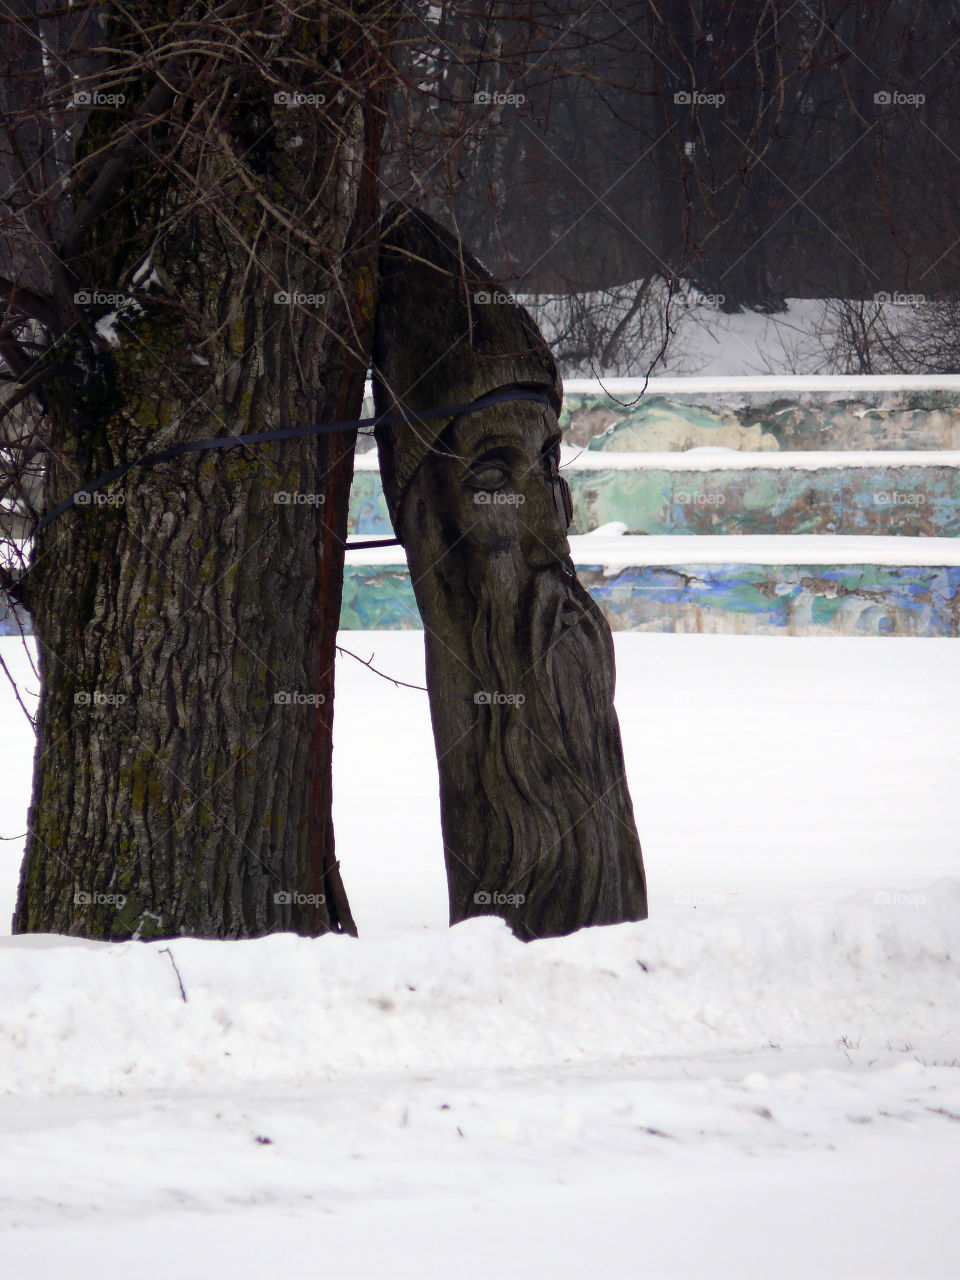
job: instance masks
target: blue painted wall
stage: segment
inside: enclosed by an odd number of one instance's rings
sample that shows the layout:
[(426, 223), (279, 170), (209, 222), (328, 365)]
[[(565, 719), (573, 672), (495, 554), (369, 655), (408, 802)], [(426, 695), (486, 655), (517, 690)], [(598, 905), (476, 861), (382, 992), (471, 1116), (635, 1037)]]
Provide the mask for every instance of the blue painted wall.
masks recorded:
[[(690, 565), (679, 566), (634, 566), (605, 572), (602, 566), (577, 566), (580, 579), (602, 607), (613, 629), (690, 633), (808, 635), (957, 637), (960, 633), (960, 567), (842, 565)], [(347, 566), (341, 624), (346, 629), (420, 629), (421, 623), (406, 567)]]

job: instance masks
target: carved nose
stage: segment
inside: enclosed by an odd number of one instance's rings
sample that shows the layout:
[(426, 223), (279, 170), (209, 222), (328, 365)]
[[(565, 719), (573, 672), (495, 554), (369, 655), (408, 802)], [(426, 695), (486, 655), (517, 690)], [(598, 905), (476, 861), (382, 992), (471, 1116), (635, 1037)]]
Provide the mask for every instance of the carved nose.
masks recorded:
[(565, 531), (552, 522), (547, 529), (535, 529), (528, 527), (524, 541), (524, 558), (532, 567), (541, 568), (555, 565), (567, 559), (571, 553)]
[(568, 528), (572, 522), (573, 513), (572, 496), (569, 485), (563, 477), (558, 475), (552, 478), (553, 483), (554, 503), (558, 511), (562, 511), (565, 527)]

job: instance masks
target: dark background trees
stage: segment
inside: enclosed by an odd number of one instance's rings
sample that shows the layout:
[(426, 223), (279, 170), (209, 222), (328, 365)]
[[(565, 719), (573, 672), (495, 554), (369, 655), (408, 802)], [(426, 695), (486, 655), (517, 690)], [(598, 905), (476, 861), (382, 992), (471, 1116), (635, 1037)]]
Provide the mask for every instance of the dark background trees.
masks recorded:
[[(902, 291), (931, 303), (956, 296), (960, 279), (960, 5), (922, 0), (822, 3), (806, 0), (680, 0), (667, 6), (640, 0), (582, 6), (566, 0), (539, 0), (534, 5), (461, 4), (432, 6), (437, 56), (420, 52), (407, 60), (429, 90), (416, 111), (396, 112), (387, 130), (387, 173), (392, 191), (419, 194), (408, 154), (431, 160), (444, 179), (425, 199), (437, 216), (453, 212), (458, 230), (494, 270), (524, 293), (570, 297), (571, 338), (576, 346), (577, 294), (621, 288), (621, 316), (653, 280), (679, 291), (686, 282), (721, 301), (722, 310), (779, 310), (787, 298), (857, 298)], [(600, 365), (608, 333), (593, 331), (583, 315), (579, 343)], [(442, 125), (477, 118), (477, 126), (451, 145)]]

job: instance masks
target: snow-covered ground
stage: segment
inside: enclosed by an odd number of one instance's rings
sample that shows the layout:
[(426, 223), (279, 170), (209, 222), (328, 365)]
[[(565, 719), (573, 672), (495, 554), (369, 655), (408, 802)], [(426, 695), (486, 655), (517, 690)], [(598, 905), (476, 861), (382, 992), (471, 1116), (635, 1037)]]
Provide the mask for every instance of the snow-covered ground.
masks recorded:
[[(446, 929), (435, 771), (425, 693), (391, 686), (346, 655), (339, 666), (335, 753), (338, 853), (362, 937), (107, 945), (49, 939), (0, 939), (0, 1273), (48, 1280), (126, 1277), (567, 1277), (943, 1277), (960, 1275), (956, 1190), (960, 1164), (960, 646), (949, 640), (755, 638), (617, 633), (618, 711), (651, 890), (651, 920), (523, 946), (490, 918)], [(32, 747), (29, 726), (5, 687), (0, 692), (0, 836), (23, 832)], [(349, 633), (342, 644), (402, 680), (422, 683), (422, 636), (412, 632)], [(10, 919), (20, 843), (0, 844), (0, 914)], [(5, 639), (0, 654), (23, 677), (18, 641)]]
[[(786, 298), (783, 311), (771, 315), (750, 311), (725, 313), (697, 290), (686, 290), (685, 303), (675, 294), (670, 310), (670, 335), (662, 358), (657, 359), (663, 339), (666, 296), (656, 284), (645, 315), (643, 311), (623, 328), (612, 366), (598, 371), (606, 377), (618, 373), (643, 376), (655, 358), (657, 378), (697, 380), (764, 376), (793, 377), (835, 376), (837, 369), (857, 366), (859, 354), (851, 348), (845, 319), (835, 300)], [(936, 304), (908, 306), (878, 295), (873, 304), (865, 301), (869, 332), (874, 332), (870, 353), (874, 367), (896, 368), (898, 361), (875, 336), (887, 332), (907, 350), (916, 349), (915, 367), (924, 368), (923, 348), (929, 345), (929, 334), (944, 326)], [(625, 321), (641, 281), (612, 290), (578, 296), (577, 311), (587, 308), (600, 320), (608, 338), (618, 323)], [(560, 300), (538, 295), (523, 297), (553, 349), (582, 345), (569, 329), (569, 313)], [(596, 350), (607, 341), (601, 336), (592, 357), (571, 357), (563, 372), (586, 383), (598, 373)], [(898, 372), (870, 376), (900, 379), (906, 375)]]

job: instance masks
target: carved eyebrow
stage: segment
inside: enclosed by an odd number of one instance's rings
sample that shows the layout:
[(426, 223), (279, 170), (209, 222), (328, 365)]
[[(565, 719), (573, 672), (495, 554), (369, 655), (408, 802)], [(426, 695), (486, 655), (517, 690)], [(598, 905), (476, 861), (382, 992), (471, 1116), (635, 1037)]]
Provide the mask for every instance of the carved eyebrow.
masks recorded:
[[(464, 431), (460, 444), (466, 457), (476, 457), (483, 451), (506, 447), (515, 450), (520, 450), (530, 445), (529, 437), (519, 437), (516, 433), (477, 428), (471, 430), (468, 426)], [(562, 438), (562, 433), (557, 431), (548, 436), (539, 447), (539, 453), (548, 448), (553, 448)]]
[(485, 455), (501, 450), (508, 450), (516, 454), (522, 453), (532, 446), (535, 450), (529, 471), (537, 466), (544, 450), (554, 449), (562, 438), (562, 431), (552, 431), (538, 447), (527, 437), (518, 437), (517, 432), (511, 432), (476, 421), (470, 422), (461, 418), (454, 421), (435, 446), (436, 451), (444, 453), (468, 467), (475, 466)]
[[(490, 432), (490, 428), (480, 424), (474, 427), (459, 420), (454, 420), (436, 443), (437, 449), (461, 461), (469, 463), (481, 449), (489, 449), (516, 444), (515, 436), (501, 431)], [(459, 435), (459, 448), (454, 448), (454, 438)]]
[(467, 468), (474, 467), (498, 454), (501, 458), (509, 454), (516, 458), (522, 452), (515, 436), (499, 434), (481, 436), (480, 440), (461, 442), (461, 452), (453, 452), (453, 456)]
[(475, 458), (480, 456), (484, 453), (505, 447), (518, 448), (518, 442), (514, 436), (499, 434), (495, 435), (483, 436), (476, 442), (471, 442), (467, 451), (468, 455)]

